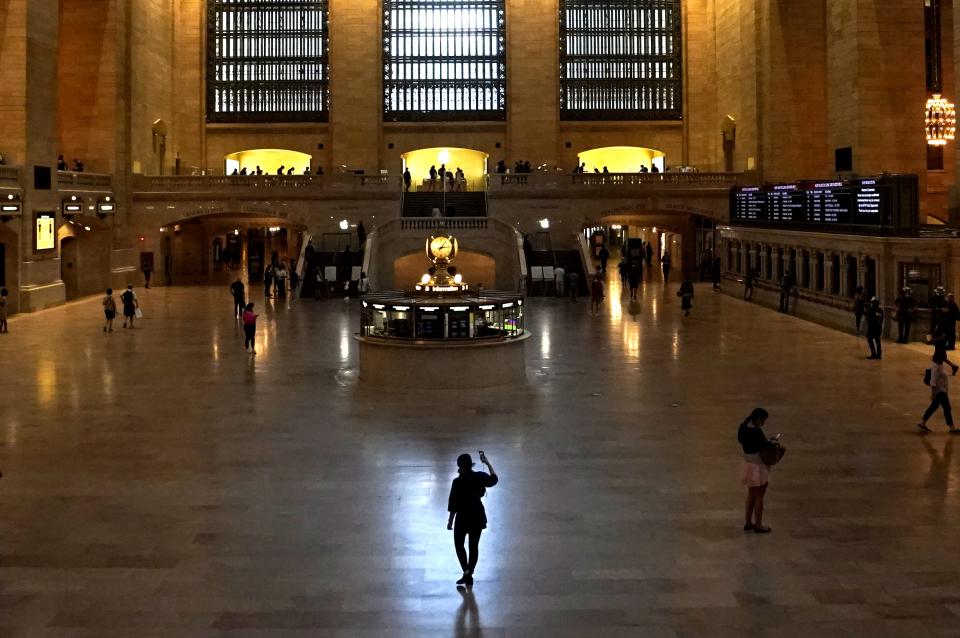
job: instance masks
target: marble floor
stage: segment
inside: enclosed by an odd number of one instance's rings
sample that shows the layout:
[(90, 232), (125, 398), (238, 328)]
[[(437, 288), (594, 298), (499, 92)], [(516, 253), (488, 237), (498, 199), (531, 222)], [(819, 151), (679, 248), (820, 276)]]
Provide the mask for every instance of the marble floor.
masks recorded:
[[(527, 384), (434, 397), (365, 387), (356, 381), (358, 303), (300, 301), (261, 308), (259, 356), (245, 355), (226, 288), (140, 289), (145, 316), (135, 329), (102, 334), (99, 299), (86, 300), (12, 320), (0, 348), (0, 636), (57, 637), (495, 638), (960, 636), (960, 444), (935, 416), (933, 435), (919, 436), (913, 426), (929, 395), (920, 378), (929, 354), (923, 347), (887, 344), (883, 362), (867, 361), (865, 342), (698, 287), (693, 316), (681, 318), (674, 285), (647, 284), (639, 304), (625, 303), (614, 280), (601, 317), (591, 318), (587, 301), (532, 298), (528, 302)], [(459, 593), (452, 582), (460, 576), (444, 511), (457, 453), (485, 449), (502, 478), (486, 499), (489, 519), (473, 592)], [(770, 410), (769, 432), (782, 432), (788, 455), (773, 473), (765, 517), (772, 535), (743, 534), (736, 426), (758, 404)]]

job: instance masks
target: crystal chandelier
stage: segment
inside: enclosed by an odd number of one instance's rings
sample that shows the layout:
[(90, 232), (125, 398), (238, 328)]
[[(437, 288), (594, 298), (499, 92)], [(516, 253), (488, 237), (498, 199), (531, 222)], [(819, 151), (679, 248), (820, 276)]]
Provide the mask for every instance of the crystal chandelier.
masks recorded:
[(926, 101), (926, 133), (928, 145), (935, 146), (942, 146), (955, 139), (956, 123), (956, 112), (955, 105), (946, 99), (939, 93), (935, 93)]

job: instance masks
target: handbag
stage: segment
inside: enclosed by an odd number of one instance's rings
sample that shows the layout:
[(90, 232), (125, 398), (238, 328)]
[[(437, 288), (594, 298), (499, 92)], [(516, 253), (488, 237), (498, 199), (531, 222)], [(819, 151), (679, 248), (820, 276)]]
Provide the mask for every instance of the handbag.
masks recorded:
[(143, 316), (142, 310), (138, 307), (135, 310), (135, 318), (142, 318)]
[(762, 462), (769, 467), (771, 467), (779, 463), (785, 454), (786, 450), (778, 441), (768, 441), (764, 446), (760, 453), (760, 457)]

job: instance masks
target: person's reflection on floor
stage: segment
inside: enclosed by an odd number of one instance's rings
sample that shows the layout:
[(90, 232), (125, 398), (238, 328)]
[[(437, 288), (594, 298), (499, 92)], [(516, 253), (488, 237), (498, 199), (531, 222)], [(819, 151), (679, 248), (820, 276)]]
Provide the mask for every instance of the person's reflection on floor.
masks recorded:
[(480, 625), (479, 613), (477, 604), (472, 589), (466, 586), (458, 586), (457, 590), (461, 595), (463, 599), (457, 612), (454, 633), (454, 638), (481, 638), (483, 634)]

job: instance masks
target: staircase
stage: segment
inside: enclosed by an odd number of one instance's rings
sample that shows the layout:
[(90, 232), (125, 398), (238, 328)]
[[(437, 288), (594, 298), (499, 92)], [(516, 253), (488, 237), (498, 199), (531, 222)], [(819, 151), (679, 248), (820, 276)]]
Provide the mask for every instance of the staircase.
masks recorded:
[(586, 275), (583, 271), (582, 261), (577, 250), (535, 250), (531, 254), (528, 269), (533, 266), (544, 266), (563, 267), (568, 278), (571, 272), (577, 272), (579, 279), (578, 289), (581, 296), (588, 294), (588, 283)]
[(443, 217), (487, 217), (486, 192), (449, 192), (445, 194), (437, 192), (408, 192), (403, 195), (402, 217), (431, 217), (434, 208), (439, 209)]

